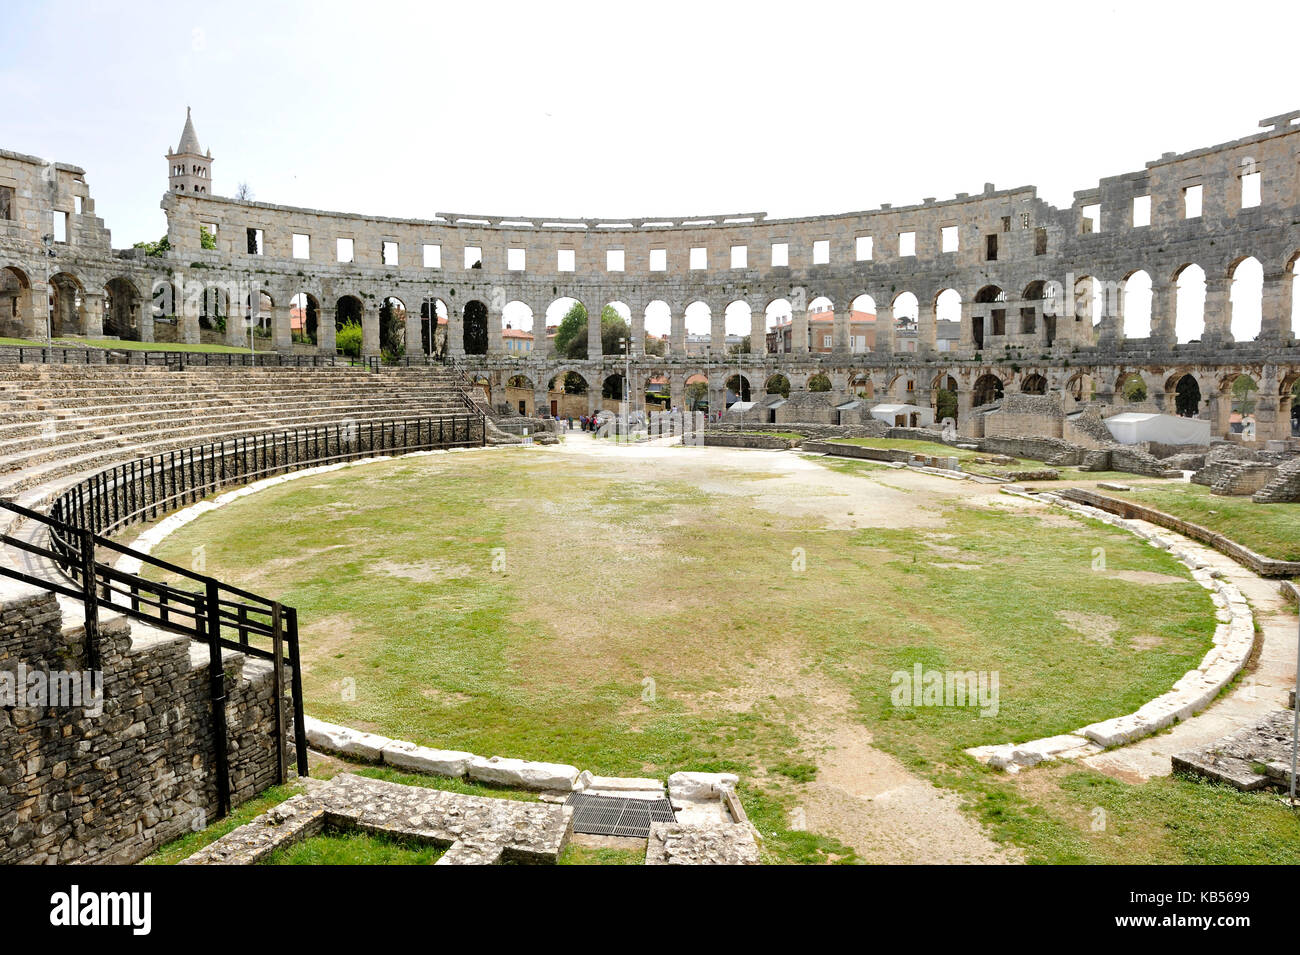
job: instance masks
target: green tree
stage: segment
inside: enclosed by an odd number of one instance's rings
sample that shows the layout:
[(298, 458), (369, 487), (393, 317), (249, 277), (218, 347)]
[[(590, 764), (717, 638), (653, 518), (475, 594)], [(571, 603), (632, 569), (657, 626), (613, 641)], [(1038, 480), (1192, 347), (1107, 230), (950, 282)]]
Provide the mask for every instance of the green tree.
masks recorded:
[(380, 349), (386, 356), (401, 357), (405, 351), (405, 311), (391, 298), (386, 298), (379, 309), (380, 327)]
[(832, 384), (829, 378), (823, 373), (817, 373), (810, 378), (808, 382), (808, 390), (811, 392), (828, 392), (832, 389)]
[(665, 342), (660, 338), (647, 335), (645, 339), (644, 348), (644, 354), (648, 356), (664, 357), (666, 353)]
[(340, 353), (353, 357), (360, 357), (362, 351), (363, 337), (363, 330), (361, 325), (352, 321), (347, 321), (336, 330), (336, 348)]
[(1255, 410), (1255, 394), (1258, 390), (1256, 384), (1249, 376), (1241, 375), (1234, 380), (1231, 388), (1233, 399), (1233, 410), (1243, 415), (1249, 415)]
[(557, 329), (554, 344), (555, 353), (560, 356), (572, 359), (587, 359), (587, 313), (585, 307), (576, 301), (563, 318)]
[(210, 232), (206, 226), (200, 226), (200, 238), (201, 248), (205, 250), (214, 250), (217, 248), (215, 236)]
[(1136, 375), (1132, 375), (1124, 383), (1122, 387), (1122, 395), (1127, 402), (1134, 403), (1139, 403), (1146, 400), (1148, 394), (1144, 381)]
[(601, 318), (601, 332), (602, 350), (603, 354), (620, 355), (625, 352), (625, 346), (620, 343), (620, 339), (630, 339), (630, 329), (626, 320), (611, 306), (606, 306), (602, 309)]
[(958, 410), (958, 401), (956, 392), (944, 389), (935, 391), (936, 405), (936, 420), (941, 422), (949, 417), (956, 421)]
[(155, 242), (140, 242), (134, 243), (133, 248), (145, 250), (145, 255), (151, 257), (163, 257), (170, 249), (169, 238), (165, 235)]
[(707, 402), (708, 394), (708, 388), (706, 382), (693, 382), (686, 385), (684, 394), (687, 404), (689, 410), (696, 410), (703, 404)]

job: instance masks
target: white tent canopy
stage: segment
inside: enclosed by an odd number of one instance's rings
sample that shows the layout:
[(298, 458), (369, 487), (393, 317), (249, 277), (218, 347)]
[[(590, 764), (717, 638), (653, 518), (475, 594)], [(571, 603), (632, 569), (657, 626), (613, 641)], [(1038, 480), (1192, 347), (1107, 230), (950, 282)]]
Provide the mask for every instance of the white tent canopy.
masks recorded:
[(1151, 441), (1172, 445), (1209, 445), (1211, 430), (1209, 420), (1163, 414), (1126, 412), (1106, 418), (1104, 422), (1114, 438), (1121, 444), (1131, 445)]
[(875, 419), (895, 426), (900, 416), (909, 427), (915, 414), (916, 426), (926, 427), (932, 426), (934, 422), (934, 416), (933, 409), (925, 408), (911, 404), (887, 404), (883, 403), (873, 406), (870, 410), (871, 416)]

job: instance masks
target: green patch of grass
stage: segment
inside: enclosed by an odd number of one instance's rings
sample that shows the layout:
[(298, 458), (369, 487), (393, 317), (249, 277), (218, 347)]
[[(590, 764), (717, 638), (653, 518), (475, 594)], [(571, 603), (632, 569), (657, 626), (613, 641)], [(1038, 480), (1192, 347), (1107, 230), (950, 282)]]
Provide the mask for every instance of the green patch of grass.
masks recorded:
[(1290, 561), (1300, 561), (1300, 503), (1257, 504), (1248, 496), (1225, 496), (1212, 494), (1207, 486), (1188, 483), (1135, 486), (1131, 492), (1105, 491), (1107, 495), (1127, 499), (1149, 506), (1223, 534), (1242, 545), (1271, 558)]
[(581, 846), (570, 843), (557, 859), (559, 865), (643, 865), (645, 861), (645, 849), (624, 849), (608, 847), (591, 847)]
[(446, 852), (444, 847), (397, 839), (385, 835), (353, 831), (329, 831), (276, 850), (262, 864), (268, 865), (429, 865), (434, 863)]
[[(966, 747), (1046, 736), (1127, 712), (1165, 691), (1209, 648), (1215, 622), (1209, 596), (1169, 554), (1099, 522), (1053, 521), (985, 506), (924, 501), (928, 526), (835, 530), (761, 502), (766, 482), (745, 483), (746, 469), (709, 477), (733, 493), (703, 491), (697, 463), (676, 460), (566, 457), (561, 468), (547, 452), (514, 449), (391, 461), (290, 482), (201, 517), (166, 539), (155, 552), (181, 564), (203, 543), (209, 573), (293, 605), (300, 613), (307, 711), (323, 719), (439, 747), (575, 764), (598, 774), (663, 777), (681, 769), (736, 772), (747, 811), (764, 836), (763, 858), (772, 862), (854, 861), (853, 849), (824, 834), (789, 830), (788, 816), (819, 757), (805, 749), (803, 731), (818, 701), (798, 688), (807, 679), (847, 702), (830, 716), (866, 725), (878, 745), (937, 783), (961, 793), (996, 835), (1054, 862), (1098, 857), (1069, 797), (1044, 798), (1006, 778), (995, 779), (962, 752)], [(1000, 709), (987, 717), (970, 707), (894, 707), (891, 675), (914, 665), (999, 674)], [(1090, 569), (1095, 547), (1105, 547), (1109, 569), (1156, 571), (1172, 581), (1147, 587)], [(372, 767), (364, 775), (500, 796), (508, 793)], [(1070, 622), (1101, 617), (1106, 640), (1093, 639)], [(791, 553), (806, 551), (807, 572), (791, 573)], [(858, 469), (884, 466), (846, 460), (834, 464)], [(1189, 820), (1207, 807), (1188, 802)]]

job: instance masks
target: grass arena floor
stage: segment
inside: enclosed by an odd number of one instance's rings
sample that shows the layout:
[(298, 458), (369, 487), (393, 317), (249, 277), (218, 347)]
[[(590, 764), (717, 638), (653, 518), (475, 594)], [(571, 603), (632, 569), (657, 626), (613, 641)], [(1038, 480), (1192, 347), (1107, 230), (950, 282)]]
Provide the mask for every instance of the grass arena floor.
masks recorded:
[[(1300, 862), (1300, 825), (1274, 798), (1170, 778), (1133, 785), (1071, 763), (1006, 776), (981, 767), (962, 752), (968, 746), (1042, 737), (1130, 711), (1169, 688), (1209, 647), (1214, 625), (1210, 596), (1168, 555), (1125, 533), (980, 486), (857, 461), (717, 448), (619, 447), (577, 434), (557, 448), (502, 449), (406, 458), (290, 481), (202, 517), (164, 541), (155, 554), (186, 565), (201, 545), (208, 572), (299, 608), (308, 712), (319, 718), (443, 748), (571, 763), (600, 774), (665, 776), (678, 769), (735, 771), (769, 861)], [(926, 669), (996, 672), (1000, 691), (996, 715), (968, 706), (895, 707), (890, 676), (919, 664)]]

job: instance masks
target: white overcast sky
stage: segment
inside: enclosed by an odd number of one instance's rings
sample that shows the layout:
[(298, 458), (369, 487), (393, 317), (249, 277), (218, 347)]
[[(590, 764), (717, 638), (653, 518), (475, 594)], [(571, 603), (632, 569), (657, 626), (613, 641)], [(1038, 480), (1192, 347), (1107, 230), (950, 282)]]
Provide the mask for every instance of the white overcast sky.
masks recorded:
[(775, 216), (844, 212), (998, 187), (1035, 184), (1048, 202), (1069, 205), (1073, 192), (1168, 152), (1210, 145), (1253, 133), (1258, 119), (1300, 106), (1293, 51), (1300, 11), (1296, 3), (958, 4), (743, 3), (563, 4), (368, 3), (51, 3), (6, 8), (0, 147), (81, 165), (117, 248), (164, 233), (165, 152), (178, 140), (188, 104), (202, 144), (214, 154), (214, 192), (229, 195), (244, 180), (263, 202), (418, 218), (440, 211), (533, 216), (671, 216), (763, 211)]

